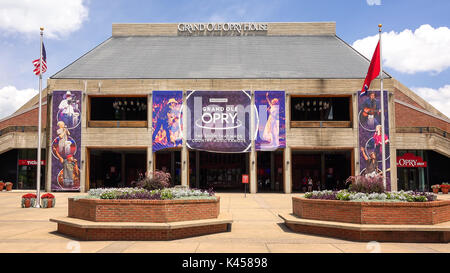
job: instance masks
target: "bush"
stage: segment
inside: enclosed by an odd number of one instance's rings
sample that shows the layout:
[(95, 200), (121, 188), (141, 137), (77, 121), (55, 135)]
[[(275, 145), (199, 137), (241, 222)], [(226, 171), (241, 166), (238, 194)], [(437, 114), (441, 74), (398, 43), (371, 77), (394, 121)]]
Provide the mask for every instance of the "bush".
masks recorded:
[(434, 194), (426, 192), (401, 191), (397, 192), (371, 193), (355, 192), (351, 192), (347, 190), (341, 190), (337, 192), (333, 192), (324, 190), (326, 191), (315, 191), (305, 194), (304, 197), (308, 199), (316, 199), (337, 200), (359, 202), (369, 202), (373, 201), (378, 202), (423, 202), (434, 201), (438, 198)]
[(47, 194), (43, 194), (41, 197), (41, 199), (46, 199), (44, 198), (53, 199), (56, 197), (54, 195), (50, 193), (45, 193)]
[(23, 195), (22, 198), (29, 199), (33, 199), (37, 198), (37, 195), (32, 193), (30, 193)]
[[(142, 188), (103, 188), (93, 189), (89, 190), (87, 198), (114, 199), (136, 199), (159, 200), (184, 199), (210, 199), (215, 198), (214, 193), (212, 189), (207, 190), (191, 189), (184, 187), (176, 187), (172, 188), (169, 188), (153, 190), (149, 190)], [(75, 198), (78, 199), (83, 199), (86, 197)]]
[(351, 183), (349, 187), (349, 191), (355, 192), (370, 193), (381, 193), (385, 192), (385, 188), (383, 182), (383, 176), (379, 175), (377, 175), (372, 177), (360, 176), (350, 176), (346, 181), (346, 183)]
[(162, 189), (166, 188), (170, 186), (170, 181), (171, 177), (170, 173), (165, 172), (156, 170), (153, 174), (153, 176), (151, 179), (148, 175), (138, 180), (135, 184), (136, 187), (141, 188), (148, 190), (153, 190)]

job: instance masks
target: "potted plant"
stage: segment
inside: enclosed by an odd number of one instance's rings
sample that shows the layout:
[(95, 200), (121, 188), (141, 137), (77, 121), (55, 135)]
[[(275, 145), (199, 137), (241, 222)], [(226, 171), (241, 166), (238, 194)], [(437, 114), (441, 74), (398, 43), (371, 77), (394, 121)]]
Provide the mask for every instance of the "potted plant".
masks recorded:
[(22, 208), (26, 208), (33, 207), (35, 206), (35, 202), (37, 197), (36, 194), (30, 193), (29, 193), (22, 196), (21, 204)]
[(3, 189), (5, 185), (6, 184), (2, 181), (0, 181), (0, 191), (3, 191)]
[(7, 182), (5, 183), (6, 189), (6, 191), (11, 191), (12, 189), (13, 183), (11, 182)]
[(433, 193), (436, 193), (437, 195), (438, 191), (439, 193), (440, 185), (436, 184), (434, 185), (431, 186), (431, 187), (433, 191)]
[(449, 188), (450, 188), (450, 184), (445, 182), (440, 186), (440, 187), (443, 194), (448, 194)]
[(41, 196), (41, 207), (46, 208), (51, 208), (55, 206), (55, 196), (50, 193), (46, 193)]

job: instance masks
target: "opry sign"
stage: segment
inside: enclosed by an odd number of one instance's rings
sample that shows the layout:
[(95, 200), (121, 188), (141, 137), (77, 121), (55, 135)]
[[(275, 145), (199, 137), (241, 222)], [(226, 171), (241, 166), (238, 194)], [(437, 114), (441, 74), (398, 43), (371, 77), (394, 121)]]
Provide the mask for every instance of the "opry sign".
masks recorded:
[(180, 33), (187, 33), (191, 34), (196, 33), (226, 32), (232, 32), (236, 33), (240, 35), (247, 32), (264, 32), (268, 30), (268, 23), (255, 23), (249, 22), (251, 23), (179, 23), (177, 28)]
[(403, 156), (397, 157), (397, 167), (427, 167), (427, 162), (423, 161), (423, 159), (419, 156), (415, 156), (414, 154), (410, 153), (405, 153)]

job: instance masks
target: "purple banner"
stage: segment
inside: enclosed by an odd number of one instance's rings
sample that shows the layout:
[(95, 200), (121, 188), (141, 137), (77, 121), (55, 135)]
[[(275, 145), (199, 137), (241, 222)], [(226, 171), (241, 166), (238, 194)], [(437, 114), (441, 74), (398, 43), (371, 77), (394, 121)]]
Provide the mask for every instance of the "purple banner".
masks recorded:
[(251, 147), (250, 119), (251, 103), (251, 96), (249, 91), (188, 91), (186, 99), (187, 108), (186, 111), (187, 118), (186, 139), (187, 146), (191, 149), (218, 152), (249, 152)]
[[(359, 140), (360, 156), (360, 175), (372, 176), (376, 174), (382, 174), (382, 152), (381, 121), (381, 112), (380, 91), (369, 91), (367, 95), (359, 96), (358, 103)], [(383, 95), (384, 99), (384, 103), (385, 147), (386, 177), (386, 187), (389, 191), (391, 187), (390, 178), (390, 153), (389, 146), (390, 142), (389, 137), (388, 92), (384, 91)]]
[(52, 140), (51, 149), (52, 147), (51, 188), (52, 191), (80, 191), (80, 172), (79, 168), (81, 140), (81, 91), (53, 91), (52, 124)]
[(258, 128), (255, 143), (255, 150), (268, 151), (275, 150), (279, 148), (284, 148), (286, 144), (285, 115), (285, 91), (255, 91), (255, 103), (258, 114), (256, 116), (256, 120)]
[(153, 152), (163, 149), (177, 147), (182, 147), (182, 112), (181, 114), (183, 95), (182, 91), (153, 91), (153, 98), (152, 96), (153, 103), (152, 126), (153, 130), (152, 137)]

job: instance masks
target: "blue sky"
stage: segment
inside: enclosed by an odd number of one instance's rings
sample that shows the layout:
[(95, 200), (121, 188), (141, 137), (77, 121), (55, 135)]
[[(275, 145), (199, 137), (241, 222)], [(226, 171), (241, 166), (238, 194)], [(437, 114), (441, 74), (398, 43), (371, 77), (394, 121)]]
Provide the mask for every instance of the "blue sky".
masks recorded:
[(0, 20), (0, 42), (3, 49), (0, 53), (0, 119), (10, 114), (34, 94), (38, 88), (38, 79), (32, 72), (32, 60), (39, 57), (39, 26), (45, 26), (45, 43), (47, 54), (48, 71), (44, 75), (44, 79), (49, 77), (75, 60), (110, 36), (112, 23), (165, 22), (285, 22), (336, 21), (337, 35), (364, 54), (371, 55), (375, 46), (374, 36), (378, 33), (377, 24), (382, 23), (386, 38), (383, 46), (385, 70), (401, 82), (415, 91), (448, 116), (450, 116), (450, 50), (450, 1), (442, 0), (425, 1), (403, 0), (357, 0), (335, 1), (328, 0), (302, 1), (268, 1), (264, 0), (252, 1), (218, 1), (208, 0), (187, 1), (89, 0), (43, 0), (37, 1), (15, 0), (1, 0), (0, 5), (0, 14), (4, 14)]

